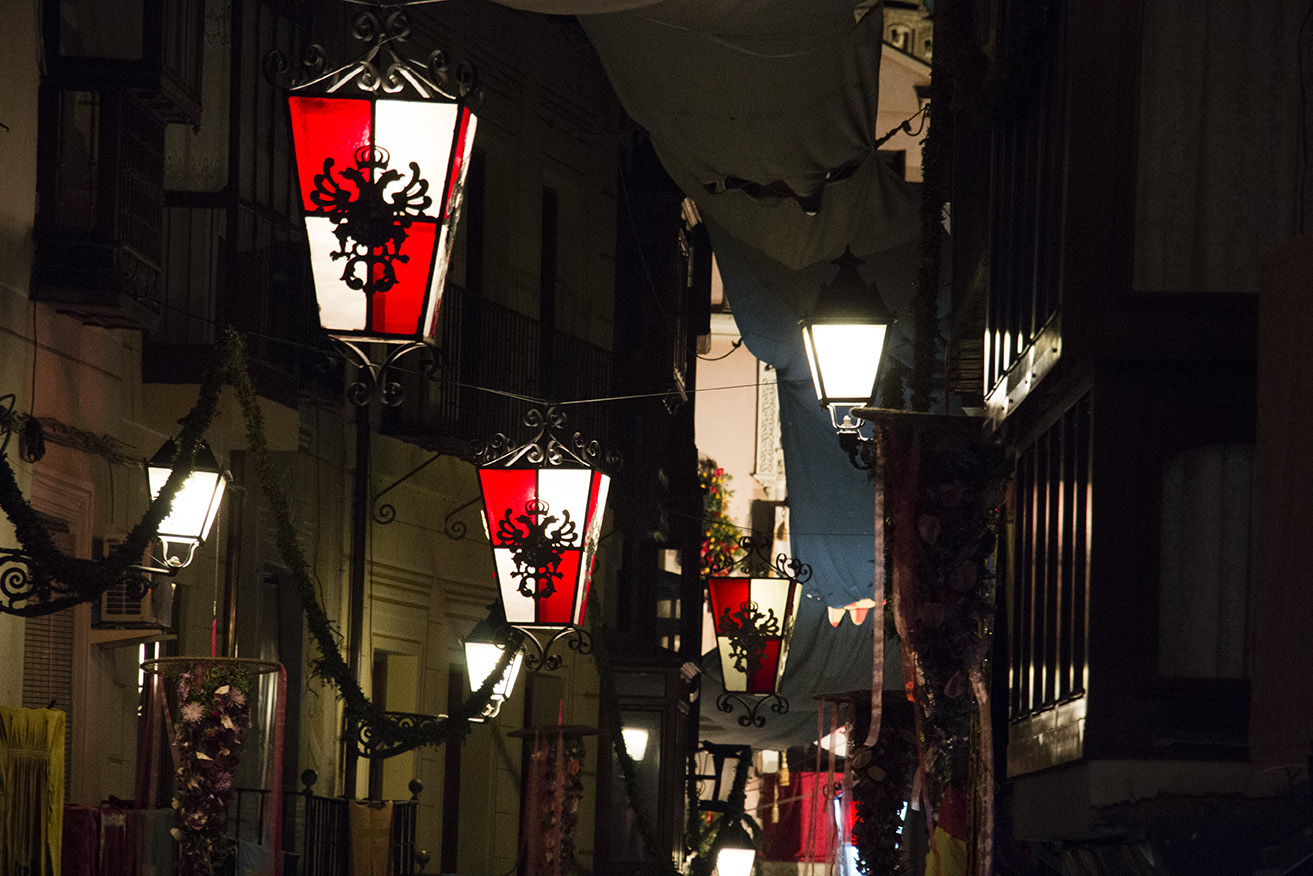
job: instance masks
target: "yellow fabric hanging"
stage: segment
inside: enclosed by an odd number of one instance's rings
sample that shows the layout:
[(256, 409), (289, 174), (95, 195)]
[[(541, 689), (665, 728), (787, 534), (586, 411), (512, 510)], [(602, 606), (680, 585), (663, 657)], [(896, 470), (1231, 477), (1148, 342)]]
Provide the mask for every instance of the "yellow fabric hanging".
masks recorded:
[(0, 876), (27, 874), (34, 876), (56, 876), (60, 873), (64, 798), (64, 758), (65, 712), (47, 709), (36, 710), (0, 706)]
[(393, 807), (392, 801), (351, 801), (348, 812), (350, 843), (350, 876), (387, 876), (391, 842)]

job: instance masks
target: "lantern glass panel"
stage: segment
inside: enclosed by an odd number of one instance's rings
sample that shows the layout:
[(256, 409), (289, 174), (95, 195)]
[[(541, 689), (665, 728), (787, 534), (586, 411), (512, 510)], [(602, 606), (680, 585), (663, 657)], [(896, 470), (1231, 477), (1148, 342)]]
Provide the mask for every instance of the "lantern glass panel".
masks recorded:
[[(503, 654), (503, 647), (490, 642), (467, 641), (465, 645), (467, 668), (471, 692), (477, 691), (495, 669)], [(507, 668), (501, 680), (492, 690), (492, 700), (497, 701), (505, 701), (511, 695), (523, 663), (523, 652), (517, 651)]]
[(621, 730), (624, 741), (626, 751), (635, 762), (641, 762), (645, 758), (649, 735), (649, 730), (639, 727), (625, 727)]
[(888, 325), (884, 323), (868, 324), (843, 324), (821, 323), (808, 325), (804, 330), (805, 347), (818, 399), (825, 405), (861, 405), (872, 398)]
[(709, 600), (726, 691), (765, 694), (777, 692), (787, 656), (788, 643), (797, 611), (797, 584), (787, 578), (722, 577), (708, 579)]
[(411, 100), (390, 97), (293, 95), (289, 100), (302, 201), (321, 325), (333, 336), (383, 342), (431, 340), (436, 330), (439, 301), (442, 293), (475, 124), (473, 115), (457, 101)]
[(480, 473), (485, 512), (506, 620), (513, 624), (550, 627), (582, 625), (610, 478), (587, 468), (483, 468)]
[[(203, 445), (197, 449), (193, 470), (175, 496), (170, 512), (160, 524), (158, 535), (163, 545), (165, 563), (174, 567), (186, 566), (190, 561), (196, 547), (206, 539), (218, 514), (227, 481), (227, 474), (219, 469), (217, 461), (207, 446)], [(148, 485), (152, 501), (157, 497), (171, 474), (175, 445), (171, 440), (165, 444), (147, 466)]]
[(719, 852), (717, 858), (717, 873), (721, 876), (751, 876), (756, 853), (754, 849), (723, 847)]

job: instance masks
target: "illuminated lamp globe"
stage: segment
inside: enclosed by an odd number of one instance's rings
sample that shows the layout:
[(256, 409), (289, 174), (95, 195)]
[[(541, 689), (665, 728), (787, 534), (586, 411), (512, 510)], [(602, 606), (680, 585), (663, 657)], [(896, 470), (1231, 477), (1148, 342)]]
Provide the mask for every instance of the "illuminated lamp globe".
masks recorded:
[[(471, 631), (464, 642), (468, 680), (471, 692), (477, 692), (500, 662), (508, 644), (497, 641), (494, 635), (497, 623), (495, 619), (483, 618)], [(511, 695), (523, 664), (524, 654), (517, 648), (501, 679), (492, 689), (489, 704), (482, 715), (470, 719), (479, 722), (498, 715), (501, 706)]]
[(846, 249), (843, 255), (832, 263), (839, 269), (830, 284), (822, 284), (814, 309), (800, 321), (804, 346), (818, 401), (829, 410), (834, 427), (839, 431), (856, 431), (857, 423), (850, 417), (852, 408), (868, 404), (874, 396), (880, 360), (889, 327), (896, 321), (883, 301), (874, 283), (866, 284), (856, 268), (863, 262)]
[[(197, 549), (206, 539), (218, 513), (224, 492), (230, 476), (220, 465), (213, 451), (205, 441), (199, 441), (194, 455), (192, 471), (176, 495), (168, 516), (161, 522), (158, 533), (163, 552), (161, 560), (168, 569), (181, 569), (191, 562)], [(150, 497), (153, 502), (172, 473), (178, 450), (177, 439), (169, 439), (146, 464)]]
[(738, 821), (734, 820), (724, 826), (720, 834), (720, 847), (717, 854), (716, 867), (719, 876), (749, 876), (753, 871), (756, 849), (750, 837)]

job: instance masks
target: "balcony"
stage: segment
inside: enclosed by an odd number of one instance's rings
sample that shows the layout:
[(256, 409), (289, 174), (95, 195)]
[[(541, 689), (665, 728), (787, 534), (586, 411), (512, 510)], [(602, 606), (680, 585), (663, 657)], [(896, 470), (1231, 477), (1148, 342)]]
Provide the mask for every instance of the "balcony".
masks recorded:
[[(558, 401), (603, 398), (611, 394), (612, 353), (551, 328), (530, 317), (449, 283), (440, 306), (437, 380), (430, 381), (414, 372), (403, 376), (406, 403), (387, 412), (382, 427), (387, 434), (435, 449), (440, 439), (479, 440), (516, 427), (528, 409), (542, 406), (533, 400)], [(605, 408), (599, 405), (580, 405), (568, 407), (569, 428), (606, 445), (607, 423)]]
[(134, 96), (125, 91), (66, 90), (43, 85), (40, 97), (39, 209), (36, 226), (32, 296), (88, 324), (124, 328), (146, 328), (154, 323), (159, 307), (161, 240), (164, 123)]
[(201, 0), (133, 0), (112, 4), (65, 1), (46, 5), (44, 26), (48, 63), (46, 82), (61, 88), (129, 91), (163, 121), (199, 124), (203, 40), (205, 29), (205, 3)]

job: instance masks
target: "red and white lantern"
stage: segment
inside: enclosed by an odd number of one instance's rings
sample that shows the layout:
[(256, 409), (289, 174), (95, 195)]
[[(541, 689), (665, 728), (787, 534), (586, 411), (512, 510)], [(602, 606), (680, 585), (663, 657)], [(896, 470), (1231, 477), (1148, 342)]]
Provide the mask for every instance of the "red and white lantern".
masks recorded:
[(370, 92), (361, 94), (292, 94), (289, 98), (297, 170), (321, 325), (332, 337), (393, 343), (431, 341), (436, 333), (438, 311), (459, 216), (460, 203), (477, 121), (463, 99), (450, 100), (436, 94), (420, 100)]
[(726, 577), (708, 578), (709, 602), (726, 691), (734, 693), (761, 694), (776, 694), (785, 668), (789, 641), (798, 610), (800, 586), (795, 579), (780, 577)]
[(516, 626), (555, 628), (582, 627), (610, 480), (607, 475), (588, 467), (490, 467), (479, 468), (485, 515), (497, 573), (500, 594), (507, 621)]

